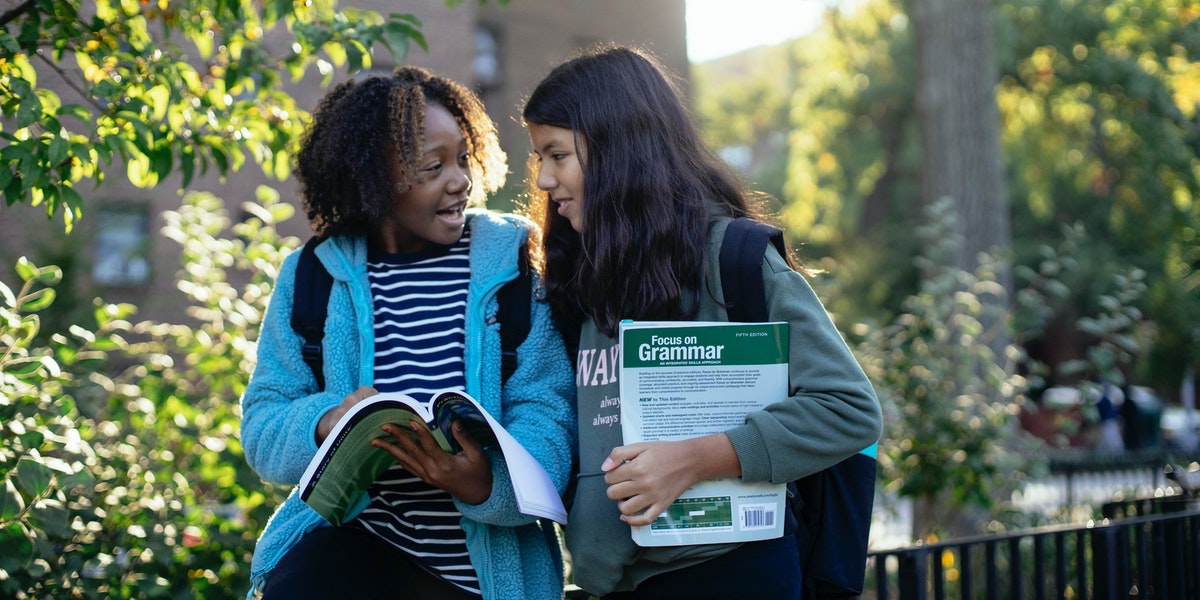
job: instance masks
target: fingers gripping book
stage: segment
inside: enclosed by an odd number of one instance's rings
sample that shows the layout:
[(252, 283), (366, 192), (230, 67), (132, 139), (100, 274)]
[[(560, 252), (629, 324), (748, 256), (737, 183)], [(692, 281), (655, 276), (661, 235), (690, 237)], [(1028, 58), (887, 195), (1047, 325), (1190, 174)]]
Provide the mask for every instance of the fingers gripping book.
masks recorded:
[(319, 448), (299, 482), (301, 499), (332, 524), (338, 525), (347, 520), (348, 513), (378, 476), (396, 463), (395, 458), (385, 450), (373, 447), (370, 442), (379, 438), (394, 442), (394, 438), (382, 430), (383, 425), (391, 423), (406, 431), (412, 421), (423, 423), (443, 450), (453, 453), (462, 451), (451, 432), (452, 423), (458, 419), (470, 435), (484, 447), (498, 447), (507, 466), (520, 512), (531, 516), (551, 519), (560, 523), (566, 523), (566, 511), (549, 475), (525, 448), (473, 398), (461, 391), (446, 391), (434, 395), (427, 405), (401, 393), (379, 394), (356, 404), (341, 417)]

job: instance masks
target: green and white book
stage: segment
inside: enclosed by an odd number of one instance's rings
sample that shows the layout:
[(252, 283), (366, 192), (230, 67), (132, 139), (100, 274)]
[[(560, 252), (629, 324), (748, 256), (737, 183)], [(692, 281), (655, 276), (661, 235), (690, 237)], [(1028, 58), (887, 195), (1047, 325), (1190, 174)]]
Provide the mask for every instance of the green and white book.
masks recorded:
[[(626, 322), (620, 324), (620, 370), (621, 420), (624, 443), (682, 440), (720, 432), (742, 425), (747, 414), (786, 399), (788, 392), (788, 324), (784, 322), (756, 323), (696, 322)], [(702, 481), (691, 487), (650, 525), (631, 528), (634, 542), (641, 546), (665, 546), (754, 541), (782, 537), (787, 484), (744, 483), (735, 478)]]
[(423, 404), (402, 393), (378, 394), (356, 404), (341, 417), (319, 448), (299, 482), (300, 498), (333, 525), (340, 525), (346, 521), (351, 510), (362, 501), (364, 493), (380, 474), (396, 463), (395, 458), (385, 450), (373, 447), (372, 441), (379, 438), (395, 443), (395, 439), (382, 430), (383, 424), (395, 424), (408, 434), (411, 421), (423, 423), (443, 450), (450, 453), (462, 451), (450, 430), (453, 420), (462, 421), (465, 431), (485, 447), (498, 447), (508, 468), (519, 511), (527, 515), (549, 519), (565, 524), (567, 514), (560, 497), (547, 472), (521, 444), (473, 398), (461, 391), (445, 391), (434, 395), (428, 404)]

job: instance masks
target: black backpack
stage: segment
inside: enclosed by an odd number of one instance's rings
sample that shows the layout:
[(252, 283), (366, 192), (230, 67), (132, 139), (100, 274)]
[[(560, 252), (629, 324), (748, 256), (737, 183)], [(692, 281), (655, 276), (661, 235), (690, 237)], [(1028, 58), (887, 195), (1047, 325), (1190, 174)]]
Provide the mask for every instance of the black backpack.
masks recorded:
[[(857, 598), (863, 590), (876, 479), (875, 445), (827, 469), (789, 483), (789, 517), (797, 520), (796, 534), (800, 555), (805, 600)], [(764, 282), (761, 276), (761, 263), (769, 242), (786, 257), (781, 230), (746, 218), (733, 219), (726, 231), (719, 259), (722, 285), (730, 322), (763, 322), (768, 320)]]
[[(314, 236), (308, 240), (301, 251), (295, 279), (295, 293), (291, 326), (306, 340), (302, 350), (303, 359), (313, 372), (319, 387), (324, 390), (322, 341), (324, 334), (332, 277), (317, 258), (314, 249), (323, 239)], [(522, 246), (518, 263), (518, 277), (504, 285), (498, 293), (502, 359), (501, 364), (501, 383), (505, 383), (517, 367), (516, 350), (525, 339), (530, 329), (530, 310), (532, 298), (532, 279), (526, 251)]]

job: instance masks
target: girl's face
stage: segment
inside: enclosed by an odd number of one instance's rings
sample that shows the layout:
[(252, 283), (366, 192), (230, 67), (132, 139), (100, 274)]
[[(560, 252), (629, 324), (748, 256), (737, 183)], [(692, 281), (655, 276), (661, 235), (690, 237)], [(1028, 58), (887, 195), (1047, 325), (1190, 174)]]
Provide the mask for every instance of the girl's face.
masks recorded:
[(538, 188), (548, 194), (549, 198), (556, 206), (558, 214), (567, 219), (576, 232), (582, 231), (583, 221), (584, 185), (583, 164), (586, 160), (585, 146), (573, 130), (531, 123), (527, 126), (536, 159), (538, 172), (536, 182)]
[(393, 213), (379, 228), (377, 242), (380, 250), (391, 253), (406, 253), (420, 251), (432, 244), (441, 245), (453, 244), (461, 237), (465, 223), (464, 209), (467, 205), (471, 183), (466, 140), (456, 121), (446, 108), (437, 103), (426, 103), (424, 125), (425, 145), (418, 163), (417, 181), (411, 188), (395, 190)]

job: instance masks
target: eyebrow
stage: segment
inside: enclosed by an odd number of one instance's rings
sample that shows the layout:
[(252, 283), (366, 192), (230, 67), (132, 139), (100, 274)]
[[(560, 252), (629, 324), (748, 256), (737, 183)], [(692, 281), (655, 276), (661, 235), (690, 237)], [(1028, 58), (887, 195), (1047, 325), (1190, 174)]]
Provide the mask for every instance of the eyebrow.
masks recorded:
[[(443, 148), (443, 144), (434, 144), (424, 148), (422, 156), (435, 153)], [(465, 148), (467, 140), (466, 135), (459, 137), (455, 151), (459, 148)]]
[(535, 148), (534, 151), (539, 154), (550, 151), (556, 148), (561, 145), (559, 140), (555, 139), (549, 141), (540, 148)]

